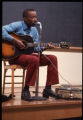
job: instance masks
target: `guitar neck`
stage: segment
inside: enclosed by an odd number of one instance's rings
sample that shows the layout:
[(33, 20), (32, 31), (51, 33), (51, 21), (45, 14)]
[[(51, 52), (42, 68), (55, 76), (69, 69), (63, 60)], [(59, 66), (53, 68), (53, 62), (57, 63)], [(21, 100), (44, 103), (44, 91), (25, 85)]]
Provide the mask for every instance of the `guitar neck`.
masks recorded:
[[(33, 41), (34, 41), (32, 37), (28, 35), (20, 35), (15, 33), (11, 33), (8, 35), (12, 35), (11, 36), (16, 38), (18, 41), (19, 39), (22, 40), (25, 45), (26, 46), (28, 47), (26, 48), (31, 47), (37, 47), (38, 45), (38, 43), (34, 43)], [(40, 43), (40, 46), (43, 47), (48, 47), (49, 45), (48, 44), (50, 43)], [(53, 46), (58, 46), (58, 44), (56, 43), (52, 43)], [(29, 42), (30, 41), (32, 42)]]
[[(48, 47), (49, 45), (48, 44), (50, 43), (40, 43), (40, 46), (43, 47)], [(53, 43), (52, 44), (53, 46), (57, 46), (59, 44)], [(38, 45), (38, 43), (34, 43), (34, 46), (37, 47)]]

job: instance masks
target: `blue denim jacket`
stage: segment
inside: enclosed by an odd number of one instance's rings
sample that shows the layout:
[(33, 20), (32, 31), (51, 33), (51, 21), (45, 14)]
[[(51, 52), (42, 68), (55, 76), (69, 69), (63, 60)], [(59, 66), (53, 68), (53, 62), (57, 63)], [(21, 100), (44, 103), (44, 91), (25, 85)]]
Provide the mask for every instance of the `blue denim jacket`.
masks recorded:
[[(2, 37), (6, 38), (6, 40), (10, 41), (11, 43), (13, 39), (14, 38), (7, 33), (12, 32), (14, 32), (21, 35), (26, 35), (27, 34), (31, 36), (34, 40), (34, 43), (38, 43), (39, 35), (37, 30), (36, 27), (32, 27), (29, 29), (27, 25), (26, 25), (24, 21), (16, 21), (18, 22), (14, 22), (7, 25), (4, 25), (2, 28)], [(35, 50), (34, 52), (38, 52), (38, 47), (35, 47), (34, 51)], [(43, 49), (42, 46), (41, 49)]]

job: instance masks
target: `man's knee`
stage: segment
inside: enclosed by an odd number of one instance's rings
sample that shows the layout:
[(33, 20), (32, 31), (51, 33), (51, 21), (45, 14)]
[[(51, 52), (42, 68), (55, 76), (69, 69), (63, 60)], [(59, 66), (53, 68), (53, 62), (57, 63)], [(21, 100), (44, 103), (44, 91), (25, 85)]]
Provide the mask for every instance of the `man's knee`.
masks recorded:
[(52, 61), (56, 61), (57, 63), (57, 56), (53, 55), (50, 55), (49, 57)]

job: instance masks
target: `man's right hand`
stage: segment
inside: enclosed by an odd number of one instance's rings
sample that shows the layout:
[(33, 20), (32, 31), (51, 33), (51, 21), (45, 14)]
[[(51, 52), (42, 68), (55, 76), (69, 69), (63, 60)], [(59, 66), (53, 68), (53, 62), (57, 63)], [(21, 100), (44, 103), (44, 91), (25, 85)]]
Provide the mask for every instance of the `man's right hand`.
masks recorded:
[(25, 49), (25, 46), (22, 41), (14, 39), (13, 38), (12, 43), (20, 49)]

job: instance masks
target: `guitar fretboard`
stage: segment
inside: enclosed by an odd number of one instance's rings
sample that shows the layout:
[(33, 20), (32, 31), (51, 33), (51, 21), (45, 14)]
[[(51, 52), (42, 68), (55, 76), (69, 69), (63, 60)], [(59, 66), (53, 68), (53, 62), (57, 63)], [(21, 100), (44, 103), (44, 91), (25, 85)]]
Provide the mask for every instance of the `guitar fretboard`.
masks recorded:
[[(37, 47), (38, 45), (38, 43), (27, 43), (28, 45), (28, 47)], [(50, 43), (40, 43), (40, 46), (43, 47), (48, 47), (48, 44)], [(54, 46), (58, 46), (58, 44), (54, 43), (51, 44)]]

